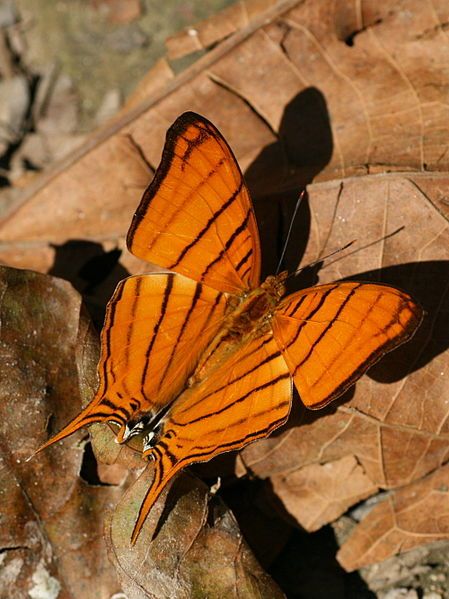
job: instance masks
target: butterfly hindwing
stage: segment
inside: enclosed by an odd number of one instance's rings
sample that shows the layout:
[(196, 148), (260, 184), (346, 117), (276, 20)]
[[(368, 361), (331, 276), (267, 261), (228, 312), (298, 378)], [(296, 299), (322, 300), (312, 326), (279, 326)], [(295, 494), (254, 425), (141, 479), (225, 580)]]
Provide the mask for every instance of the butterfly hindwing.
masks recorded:
[(341, 282), (302, 290), (289, 296), (282, 301), (272, 320), (274, 336), (287, 363), (302, 401), (308, 407), (314, 409), (322, 407), (343, 393), (375, 362), (384, 354), (407, 340), (415, 331), (422, 318), (422, 310), (406, 293), (388, 286), (367, 283)]
[(271, 333), (244, 343), (206, 379), (186, 390), (177, 400), (164, 418), (158, 440), (151, 453), (155, 460), (154, 480), (143, 503), (133, 533), (134, 542), (149, 511), (167, 483), (179, 470), (195, 462), (207, 461), (223, 452), (238, 449), (259, 438), (267, 436), (286, 421), (290, 411), (292, 392), (292, 381), (285, 361)]
[(194, 369), (200, 355), (221, 326), (227, 307), (227, 296), (222, 293), (175, 273), (155, 273), (130, 277), (120, 282), (108, 306), (101, 338), (101, 354), (98, 368), (100, 383), (96, 396), (81, 414), (50, 440), (49, 444), (62, 439), (83, 426), (95, 422), (112, 421), (121, 426), (120, 441), (128, 429), (143, 416), (150, 417), (155, 415), (183, 389), (186, 380)]
[(168, 131), (162, 159), (153, 180), (145, 192), (131, 224), (127, 239), (129, 249), (134, 255), (206, 284), (218, 290), (234, 293), (260, 285), (260, 256), (259, 237), (251, 200), (238, 165), (229, 146), (214, 125), (201, 116), (188, 112), (179, 117)]

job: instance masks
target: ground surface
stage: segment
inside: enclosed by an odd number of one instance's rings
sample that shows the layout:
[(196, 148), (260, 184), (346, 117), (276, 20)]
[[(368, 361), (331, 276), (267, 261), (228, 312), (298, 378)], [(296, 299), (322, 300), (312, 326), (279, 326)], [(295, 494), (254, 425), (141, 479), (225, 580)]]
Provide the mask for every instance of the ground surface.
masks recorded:
[[(230, 0), (211, 0), (207, 2), (168, 0), (162, 2), (151, 0), (142, 1), (139, 12), (133, 18), (130, 1), (124, 13), (115, 7), (121, 3), (96, 0), (18, 0), (0, 2), (0, 27), (9, 28), (12, 33), (1, 49), (0, 112), (11, 127), (0, 130), (0, 179), (3, 189), (0, 201), (6, 208), (15, 189), (25, 187), (30, 174), (49, 165), (83, 140), (84, 135), (116, 111), (138, 82), (164, 51), (163, 41), (168, 35), (230, 4)], [(449, 598), (448, 544), (441, 543), (414, 551), (351, 575), (345, 574), (333, 558), (339, 541), (346, 536), (354, 523), (369, 506), (365, 505), (338, 520), (333, 528), (329, 526), (314, 534), (290, 532), (284, 549), (267, 568), (289, 597), (310, 599), (346, 597), (350, 598), (377, 597), (384, 599)], [(36, 93), (36, 83), (46, 78), (51, 82), (51, 90), (44, 99)], [(184, 63), (174, 63), (174, 69), (181, 69)]]

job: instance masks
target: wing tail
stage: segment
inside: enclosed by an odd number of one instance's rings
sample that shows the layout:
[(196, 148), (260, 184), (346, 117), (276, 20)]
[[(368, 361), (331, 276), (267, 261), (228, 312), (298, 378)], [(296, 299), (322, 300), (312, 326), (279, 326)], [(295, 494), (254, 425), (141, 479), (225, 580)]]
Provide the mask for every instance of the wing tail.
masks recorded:
[(73, 419), (59, 432), (53, 436), (38, 448), (28, 459), (29, 460), (46, 448), (64, 439), (85, 426), (96, 422), (113, 421), (122, 426), (124, 425), (121, 419), (117, 417), (117, 415), (107, 411), (107, 406), (102, 405), (102, 403), (92, 402), (78, 415)]
[(148, 490), (142, 503), (133, 530), (131, 537), (131, 545), (135, 544), (140, 533), (143, 525), (150, 511), (170, 480), (184, 467), (184, 463), (179, 461), (173, 461), (169, 453), (159, 448), (153, 449), (155, 459), (154, 476), (152, 483)]

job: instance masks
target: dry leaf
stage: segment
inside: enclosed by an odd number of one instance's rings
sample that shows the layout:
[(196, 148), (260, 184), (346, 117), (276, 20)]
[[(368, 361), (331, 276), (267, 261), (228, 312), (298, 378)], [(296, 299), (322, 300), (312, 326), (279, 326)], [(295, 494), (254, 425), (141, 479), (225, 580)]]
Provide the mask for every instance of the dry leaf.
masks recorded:
[(174, 78), (174, 74), (169, 64), (165, 58), (160, 58), (147, 73), (138, 83), (131, 96), (128, 98), (119, 114), (121, 118), (130, 110), (137, 107), (150, 96), (161, 89)]
[(134, 547), (130, 547), (130, 538), (139, 508), (152, 478), (152, 470), (150, 466), (123, 498), (109, 521), (106, 537), (111, 558), (116, 566), (123, 588), (128, 597), (138, 599), (145, 597), (183, 599), (188, 599), (198, 593), (211, 599), (232, 598), (283, 598), (283, 594), (257, 562), (248, 548), (230, 511), (219, 501), (210, 497), (204, 484), (186, 475), (179, 477), (153, 508)]
[[(444, 463), (448, 451), (447, 410), (447, 337), (443, 331), (448, 318), (447, 278), (449, 271), (449, 233), (447, 220), (435, 207), (432, 189), (437, 191), (447, 178), (442, 175), (388, 175), (357, 178), (340, 183), (315, 184), (308, 188), (311, 215), (309, 239), (303, 263), (315, 261), (320, 254), (343, 245), (349, 240), (358, 238), (359, 249), (349, 250), (349, 255), (336, 255), (320, 273), (320, 282), (326, 282), (346, 277), (368, 280), (377, 280), (407, 289), (423, 306), (426, 311), (424, 322), (414, 339), (387, 357), (372, 369), (340, 403), (338, 409), (331, 407), (323, 412), (303, 414), (304, 426), (249, 447), (243, 453), (247, 466), (258, 475), (287, 471), (311, 463), (338, 459), (346, 455), (355, 454), (375, 485), (386, 487), (403, 485), (424, 475)], [(426, 181), (426, 195), (420, 189), (422, 179)]]
[[(445, 175), (378, 175), (337, 182), (317, 184), (308, 187), (311, 217), (309, 239), (303, 262), (312, 262), (325, 252), (343, 245), (349, 240), (359, 238), (360, 249), (351, 250), (347, 256), (336, 256), (320, 273), (320, 281), (325, 282), (350, 276), (362, 280), (377, 280), (407, 289), (426, 309), (425, 319), (414, 339), (388, 356), (369, 371), (337, 405), (317, 414), (299, 410), (297, 427), (291, 422), (283, 433), (246, 448), (241, 455), (248, 469), (259, 477), (304, 477), (304, 468), (312, 464), (323, 464), (354, 455), (371, 482), (372, 487), (395, 488), (415, 481), (444, 464), (449, 456), (448, 403), (448, 339), (445, 332), (449, 318), (449, 300), (447, 292), (449, 273), (449, 229), (446, 217), (438, 210), (438, 197), (447, 180)], [(318, 480), (303, 500), (313, 502), (316, 493), (327, 494), (326, 482), (320, 488)], [(346, 510), (347, 504), (341, 506), (340, 514)], [(352, 485), (348, 482), (348, 495)]]
[(256, 17), (264, 13), (271, 7), (276, 4), (277, 0), (239, 0), (220, 12), (169, 37), (166, 41), (167, 53), (170, 60), (178, 59), (197, 51), (206, 49), (239, 30), (244, 28)]
[(335, 461), (322, 464), (311, 464), (295, 471), (291, 474), (272, 476), (270, 480), (275, 493), (281, 501), (288, 513), (294, 517), (297, 522), (308, 531), (314, 531), (326, 524), (333, 521), (343, 513), (351, 506), (376, 492), (377, 488), (366, 475), (353, 456), (347, 456)]
[(80, 297), (67, 282), (35, 273), (0, 267), (1, 374), (0, 401), (1, 418), (0, 456), (1, 462), (1, 509), (0, 545), (3, 572), (10, 575), (0, 577), (0, 595), (4, 597), (24, 597), (34, 589), (34, 597), (38, 596), (39, 585), (46, 585), (51, 597), (64, 596), (107, 599), (120, 588), (113, 568), (107, 558), (102, 535), (104, 511), (122, 495), (122, 489), (112, 486), (92, 486), (79, 477), (84, 454), (82, 435), (76, 435), (69, 441), (33, 458), (29, 463), (25, 461), (45, 438), (78, 412), (82, 399), (90, 397), (96, 381), (94, 366), (98, 355), (97, 335), (92, 331), (88, 319), (82, 314)]
[(444, 466), (433, 474), (418, 482), (397, 491), (375, 507), (361, 522), (337, 555), (338, 560), (347, 571), (351, 571), (371, 563), (381, 561), (399, 553), (404, 552), (425, 543), (449, 539), (449, 516), (448, 512), (449, 498), (449, 466)]
[[(103, 519), (108, 511), (115, 510), (110, 518), (109, 547), (128, 597), (152, 596), (190, 597), (192, 588), (201, 588), (211, 597), (283, 597), (282, 593), (263, 571), (244, 542), (234, 519), (222, 504), (210, 503), (205, 488), (187, 477), (176, 483), (179, 500), (170, 512), (163, 502), (152, 513), (135, 549), (130, 547), (131, 530), (152, 473), (145, 471), (138, 483), (123, 496), (124, 488), (133, 480), (128, 468), (142, 467), (143, 463), (138, 454), (126, 447), (118, 447), (110, 430), (104, 426), (93, 426), (91, 430), (98, 457), (113, 466), (98, 465), (96, 480), (89, 483), (81, 478), (86, 449), (85, 433), (76, 435), (26, 462), (26, 458), (51, 434), (79, 410), (80, 404), (91, 398), (96, 384), (97, 336), (81, 312), (80, 297), (68, 283), (45, 275), (0, 267), (0, 313), (2, 325), (1, 346), (3, 364), (1, 414), (2, 505), (1, 514), (3, 523), (0, 547), (5, 556), (2, 565), (4, 575), (0, 579), (0, 595), (19, 597), (43, 580), (53, 595), (108, 598), (120, 588), (113, 566), (108, 561), (103, 540)], [(154, 526), (161, 529), (151, 543)], [(141, 595), (142, 589), (147, 589), (148, 595)], [(24, 423), (29, 423), (24, 437)]]

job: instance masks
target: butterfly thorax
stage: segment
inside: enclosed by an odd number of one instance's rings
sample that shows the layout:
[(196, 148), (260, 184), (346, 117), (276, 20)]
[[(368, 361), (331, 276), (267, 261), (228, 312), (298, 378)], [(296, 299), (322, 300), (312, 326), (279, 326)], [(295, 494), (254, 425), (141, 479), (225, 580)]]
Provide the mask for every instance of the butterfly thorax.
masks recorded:
[(276, 276), (270, 276), (256, 289), (244, 293), (238, 298), (238, 302), (228, 319), (228, 330), (230, 335), (234, 334), (240, 336), (252, 333), (260, 328), (265, 329), (280, 299), (285, 294), (285, 287), (284, 282), (287, 275), (286, 272)]
[(285, 292), (284, 282), (288, 274), (284, 272), (274, 276), (269, 276), (258, 288), (244, 292), (239, 296), (230, 296), (228, 306), (228, 312), (223, 326), (209, 345), (207, 349), (201, 357), (194, 374), (190, 377), (188, 385), (192, 386), (207, 376), (244, 343), (250, 338), (256, 338), (265, 334), (270, 331), (270, 321), (275, 309)]

